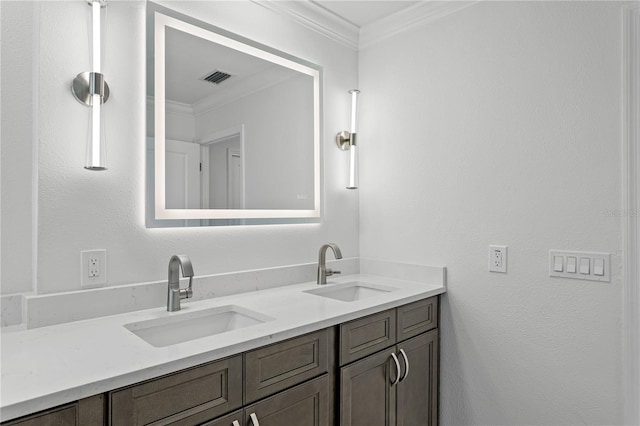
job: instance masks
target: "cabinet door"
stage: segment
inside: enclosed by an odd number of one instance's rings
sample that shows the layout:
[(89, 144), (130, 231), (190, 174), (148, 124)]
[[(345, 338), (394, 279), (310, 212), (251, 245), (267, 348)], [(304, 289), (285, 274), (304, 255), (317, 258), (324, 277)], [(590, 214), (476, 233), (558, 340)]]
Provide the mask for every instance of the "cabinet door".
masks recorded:
[(291, 425), (300, 426), (329, 426), (328, 383), (328, 376), (325, 375), (277, 394), (245, 408), (245, 419), (247, 425), (256, 426), (287, 426)]
[(407, 366), (403, 365), (403, 376), (397, 386), (397, 426), (404, 426), (434, 426), (438, 424), (438, 354), (439, 350), (438, 329), (433, 331), (417, 336), (398, 345), (398, 353), (400, 361), (404, 364), (404, 357), (400, 351), (404, 351), (408, 360), (408, 372)]
[(341, 368), (340, 391), (340, 426), (395, 426), (396, 400), (396, 385), (392, 386), (400, 373), (392, 356), (397, 348), (391, 347), (345, 367)]

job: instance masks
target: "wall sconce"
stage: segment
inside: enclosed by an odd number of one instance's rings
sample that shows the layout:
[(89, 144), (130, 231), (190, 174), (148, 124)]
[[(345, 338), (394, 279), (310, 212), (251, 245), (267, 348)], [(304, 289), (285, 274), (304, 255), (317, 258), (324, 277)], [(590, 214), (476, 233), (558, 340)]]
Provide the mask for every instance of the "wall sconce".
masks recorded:
[(101, 39), (103, 26), (101, 22), (103, 18), (102, 9), (106, 9), (107, 4), (106, 0), (87, 0), (91, 10), (91, 25), (92, 29), (91, 40), (91, 51), (92, 71), (79, 73), (73, 81), (71, 89), (74, 96), (79, 102), (89, 107), (89, 128), (86, 152), (85, 168), (89, 170), (106, 170), (106, 146), (104, 138), (104, 125), (102, 118), (102, 104), (109, 99), (109, 88), (101, 71), (102, 54)]
[(349, 150), (350, 154), (349, 182), (346, 189), (358, 189), (358, 165), (357, 142), (357, 102), (360, 91), (356, 89), (353, 89), (348, 91), (351, 95), (352, 104), (351, 109), (351, 127), (350, 131), (341, 131), (336, 136), (336, 142), (339, 148), (344, 151)]

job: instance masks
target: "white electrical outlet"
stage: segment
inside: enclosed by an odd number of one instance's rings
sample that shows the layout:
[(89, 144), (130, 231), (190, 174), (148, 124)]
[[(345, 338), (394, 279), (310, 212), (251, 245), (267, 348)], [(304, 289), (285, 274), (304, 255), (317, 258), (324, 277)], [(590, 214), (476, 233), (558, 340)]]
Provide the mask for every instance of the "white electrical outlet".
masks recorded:
[(507, 273), (507, 246), (489, 245), (489, 271), (494, 272)]
[(97, 257), (90, 257), (88, 261), (89, 262), (89, 266), (88, 277), (91, 278), (95, 278), (100, 276), (100, 265), (99, 258)]
[(103, 285), (107, 283), (107, 276), (106, 249), (81, 251), (81, 287), (94, 287)]

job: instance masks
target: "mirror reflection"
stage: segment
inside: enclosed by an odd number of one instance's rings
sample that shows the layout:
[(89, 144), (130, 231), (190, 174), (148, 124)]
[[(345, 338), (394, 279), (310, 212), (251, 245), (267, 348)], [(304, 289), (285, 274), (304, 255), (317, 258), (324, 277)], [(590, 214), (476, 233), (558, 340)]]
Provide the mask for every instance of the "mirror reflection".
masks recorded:
[(153, 20), (153, 54), (147, 64), (153, 68), (153, 78), (148, 78), (149, 97), (154, 103), (153, 126), (147, 127), (154, 139), (155, 219), (187, 219), (184, 224), (216, 224), (200, 219), (271, 219), (319, 217), (319, 96), (320, 72), (318, 67), (149, 3), (154, 12), (147, 17)]

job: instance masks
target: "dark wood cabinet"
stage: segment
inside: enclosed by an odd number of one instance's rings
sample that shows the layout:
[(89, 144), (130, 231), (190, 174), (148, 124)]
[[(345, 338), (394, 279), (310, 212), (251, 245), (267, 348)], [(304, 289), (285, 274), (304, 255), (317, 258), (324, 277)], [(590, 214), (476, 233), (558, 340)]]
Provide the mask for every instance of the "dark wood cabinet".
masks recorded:
[(434, 426), (438, 424), (438, 333), (437, 329), (397, 344), (398, 352), (404, 351), (409, 362), (407, 366), (404, 362), (404, 356), (399, 357), (403, 365), (403, 375), (396, 388), (397, 403), (396, 404), (397, 410), (396, 425), (401, 426)]
[(396, 311), (393, 309), (378, 313), (339, 325), (340, 331), (340, 365), (355, 361), (396, 343)]
[[(438, 297), (434, 297), (340, 325), (342, 345), (348, 345), (340, 348), (341, 359), (340, 380), (340, 417), (339, 422), (341, 426), (434, 426), (438, 424), (438, 364), (439, 360), (438, 309)], [(385, 342), (385, 348), (363, 358), (359, 354), (376, 346), (381, 342)], [(350, 339), (346, 337), (354, 334), (353, 330), (360, 330), (359, 339)], [(387, 323), (398, 327), (386, 332)], [(364, 350), (352, 350), (359, 347)], [(354, 340), (360, 345), (353, 345)]]
[(204, 364), (7, 422), (1, 426), (131, 426), (143, 425), (164, 426), (300, 426), (358, 425), (365, 426), (434, 426), (438, 424), (438, 372), (439, 364), (438, 313), (438, 296), (436, 296), (259, 348), (224, 359)]
[(342, 368), (340, 376), (340, 424), (358, 426), (390, 426), (395, 425), (396, 403), (395, 388), (391, 386), (401, 372), (397, 371), (391, 354), (395, 352), (395, 347), (391, 347)]
[(128, 426), (157, 425), (194, 426), (241, 407), (242, 403), (242, 355), (206, 364), (114, 391), (109, 392), (109, 426)]
[(244, 410), (240, 410), (216, 419), (202, 424), (201, 426), (243, 426), (246, 424), (244, 418)]
[(292, 388), (260, 401), (245, 408), (244, 412), (247, 425), (256, 426), (284, 426), (288, 425), (303, 426), (326, 426), (330, 425), (329, 406), (329, 390), (328, 375), (325, 375)]
[(104, 409), (105, 401), (103, 395), (98, 395), (87, 398), (78, 401), (21, 418), (13, 421), (2, 423), (3, 426), (103, 426), (105, 416)]
[(328, 328), (320, 331), (308, 334), (248, 352), (244, 355), (245, 373), (245, 404), (252, 402), (327, 372), (329, 365), (329, 360), (334, 354), (329, 350), (333, 349)]
[(438, 327), (438, 297), (432, 297), (427, 299), (408, 304), (397, 308), (397, 341), (402, 341)]
[[(251, 414), (255, 415), (259, 425), (289, 425), (328, 426), (330, 417), (329, 384), (329, 367), (334, 365), (330, 358), (334, 357), (334, 333), (327, 328), (225, 359), (131, 386), (109, 393), (110, 407), (109, 426), (165, 425), (176, 426), (194, 426), (199, 425), (224, 426), (253, 425)], [(230, 411), (243, 407), (247, 407), (228, 415)]]

